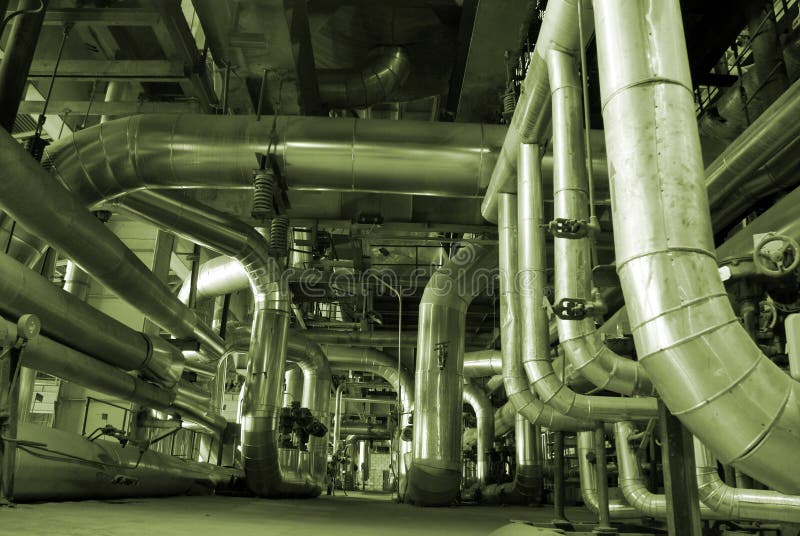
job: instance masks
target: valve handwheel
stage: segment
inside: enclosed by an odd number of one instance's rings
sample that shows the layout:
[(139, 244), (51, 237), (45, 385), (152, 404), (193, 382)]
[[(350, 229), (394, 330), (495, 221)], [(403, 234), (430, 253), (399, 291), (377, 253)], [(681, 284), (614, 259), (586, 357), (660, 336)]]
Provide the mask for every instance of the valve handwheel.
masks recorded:
[[(770, 234), (763, 238), (754, 249), (753, 260), (758, 271), (766, 275), (775, 277), (784, 275), (795, 270), (800, 264), (800, 244), (794, 239), (786, 235), (774, 234)], [(766, 246), (775, 242), (781, 242), (780, 247), (774, 247), (766, 248)]]

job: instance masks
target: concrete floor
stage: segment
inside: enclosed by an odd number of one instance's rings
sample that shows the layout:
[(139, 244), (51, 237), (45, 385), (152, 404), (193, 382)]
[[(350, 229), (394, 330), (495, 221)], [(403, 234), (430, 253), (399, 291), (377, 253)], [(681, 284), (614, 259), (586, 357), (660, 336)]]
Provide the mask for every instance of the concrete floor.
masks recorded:
[[(0, 535), (91, 536), (99, 535), (122, 536), (205, 536), (293, 535), (336, 536), (412, 536), (457, 534), (461, 536), (484, 536), (513, 519), (546, 522), (552, 518), (552, 507), (538, 508), (483, 506), (465, 506), (446, 508), (418, 508), (389, 501), (386, 495), (371, 495), (351, 492), (347, 496), (325, 496), (312, 500), (265, 500), (237, 497), (185, 497), (31, 504), (24, 504), (0, 509)], [(593, 518), (585, 509), (568, 509), (568, 516), (575, 521), (588, 521)]]

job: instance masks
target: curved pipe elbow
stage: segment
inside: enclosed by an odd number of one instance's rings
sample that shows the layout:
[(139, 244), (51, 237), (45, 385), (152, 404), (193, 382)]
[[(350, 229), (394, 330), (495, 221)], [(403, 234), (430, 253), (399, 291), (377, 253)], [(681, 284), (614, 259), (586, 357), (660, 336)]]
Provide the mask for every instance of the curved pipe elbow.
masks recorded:
[(354, 70), (317, 70), (320, 99), (329, 106), (335, 108), (366, 108), (378, 103), (390, 101), (400, 87), (404, 84), (411, 72), (411, 62), (407, 50), (400, 46), (378, 47), (370, 52), (367, 62), (362, 68)]

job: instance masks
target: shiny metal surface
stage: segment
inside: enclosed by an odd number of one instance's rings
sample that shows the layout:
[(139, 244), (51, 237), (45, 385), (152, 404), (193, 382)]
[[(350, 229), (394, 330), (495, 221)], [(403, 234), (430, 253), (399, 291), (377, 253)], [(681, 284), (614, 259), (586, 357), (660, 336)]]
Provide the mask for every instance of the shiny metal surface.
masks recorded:
[[(482, 204), (481, 211), (484, 218), (492, 222), (497, 222), (498, 194), (505, 191), (517, 172), (520, 143), (544, 145), (550, 137), (551, 117), (551, 104), (549, 88), (548, 71), (546, 63), (548, 51), (554, 48), (568, 52), (577, 50), (581, 42), (578, 32), (576, 0), (550, 0), (547, 6), (528, 70), (521, 88), (521, 94), (514, 113), (499, 156), (491, 174), (491, 180)], [(586, 12), (584, 30), (588, 36), (593, 31), (590, 2), (583, 6)]]
[(698, 494), (701, 501), (710, 508), (726, 518), (733, 520), (741, 519), (795, 523), (800, 523), (800, 495), (786, 495), (775, 491), (758, 489), (744, 489), (727, 485), (719, 476), (716, 457), (695, 437), (694, 447)]
[(800, 81), (796, 81), (776, 100), (735, 140), (705, 170), (709, 204), (712, 209), (719, 207), (729, 195), (733, 193), (760, 168), (782, 149), (800, 137)]
[[(295, 331), (289, 336), (287, 349), (288, 355), (287, 359), (295, 363), (303, 373), (303, 388), (301, 401), (301, 407), (308, 408), (316, 419), (330, 429), (331, 371), (327, 357), (318, 344), (314, 342), (299, 331)], [(323, 482), (326, 476), (329, 436), (321, 437), (310, 436), (307, 446), (308, 471), (316, 481)]]
[(694, 103), (678, 2), (674, 0), (643, 1), (607, 0), (595, 3), (602, 102), (608, 155), (613, 171), (613, 213), (617, 266), (639, 357), (669, 410), (725, 464), (738, 468), (783, 493), (800, 493), (800, 458), (795, 447), (800, 439), (800, 386), (766, 358), (737, 321), (717, 271), (694, 109)]
[(291, 407), (293, 401), (301, 403), (303, 391), (303, 386), (304, 380), (303, 373), (299, 367), (287, 365), (284, 376), (285, 385), (285, 389), (283, 397), (283, 407)]
[[(545, 404), (535, 396), (523, 367), (523, 356), (527, 350), (523, 336), (527, 328), (525, 321), (531, 321), (520, 314), (521, 295), (526, 291), (536, 292), (523, 284), (529, 280), (523, 278), (518, 262), (518, 248), (529, 239), (529, 229), (518, 229), (517, 219), (518, 215), (516, 195), (502, 193), (499, 197), (498, 215), (500, 280), (501, 345), (503, 349), (503, 373), (506, 395), (516, 411), (525, 416), (530, 422), (552, 430), (567, 430), (590, 429), (593, 423), (582, 421), (565, 415)], [(519, 190), (521, 196), (530, 193), (530, 158), (537, 158), (539, 146), (527, 145), (520, 149), (521, 167)], [(549, 333), (539, 340), (549, 351)], [(520, 223), (522, 215), (519, 211)]]
[(0, 212), (0, 245), (7, 254), (24, 265), (30, 268), (34, 268), (46, 249), (46, 244), (37, 237), (29, 232), (20, 225), (14, 225), (14, 219), (4, 212)]
[(15, 319), (24, 314), (36, 314), (42, 322), (44, 334), (56, 341), (72, 347), (97, 359), (126, 371), (142, 371), (146, 378), (168, 388), (174, 386), (182, 375), (184, 357), (179, 350), (162, 339), (149, 336), (133, 330), (59, 288), (50, 281), (0, 252), (0, 310), (8, 316)]
[[(223, 255), (209, 260), (203, 263), (198, 271), (196, 287), (197, 300), (219, 296), (248, 288), (250, 284), (247, 272), (237, 259)], [(191, 286), (191, 277), (186, 277), (178, 293), (179, 300), (183, 303), (188, 303)]]
[(483, 499), (490, 503), (513, 504), (541, 504), (543, 489), (543, 475), (541, 455), (538, 442), (537, 426), (528, 421), (521, 413), (516, 413), (515, 420), (515, 445), (516, 461), (514, 478), (512, 482), (489, 485), (482, 491)]
[(425, 288), (419, 307), (414, 423), (413, 460), (408, 473), (407, 500), (420, 505), (448, 505), (454, 501), (460, 489), (461, 473), (461, 423), (465, 321), (467, 307), (477, 294), (493, 283), (492, 271), (497, 261), (496, 247), (466, 243), (444, 265), (433, 274)]
[(378, 103), (389, 101), (397, 89), (401, 87), (411, 73), (411, 62), (407, 51), (402, 46), (384, 46), (373, 49), (369, 54), (366, 62), (361, 68), (349, 70), (333, 69), (318, 69), (316, 73), (318, 82), (320, 99), (329, 106), (335, 108), (365, 108)]
[[(642, 514), (651, 517), (662, 518), (667, 515), (667, 501), (665, 495), (654, 493), (648, 490), (642, 472), (635, 454), (630, 444), (630, 438), (634, 430), (632, 423), (622, 421), (614, 424), (614, 430), (619, 468), (619, 486), (626, 500)], [(700, 516), (704, 519), (730, 519), (712, 510), (704, 504), (700, 504)]]
[(489, 452), (495, 435), (494, 428), (494, 412), (491, 402), (482, 389), (466, 380), (463, 387), (463, 401), (472, 408), (476, 416), (477, 440), (476, 448), (477, 452), (477, 467), (476, 476), (480, 485), (485, 485), (489, 474)]
[(138, 309), (160, 326), (177, 337), (195, 337), (216, 350), (223, 351), (219, 340), (208, 327), (200, 323), (194, 312), (188, 309), (173, 296), (168, 287), (157, 278), (122, 241), (86, 210), (76, 196), (58, 186), (41, 165), (28, 154), (20, 144), (5, 132), (1, 132), (0, 140), (0, 206), (22, 226), (42, 239), (75, 262), (99, 282)]
[(559, 412), (585, 421), (622, 419), (628, 417), (645, 418), (657, 415), (657, 406), (655, 398), (621, 398), (602, 396), (589, 396), (577, 393), (561, 381), (552, 368), (549, 341), (549, 323), (546, 307), (545, 285), (547, 281), (542, 189), (538, 150), (531, 145), (520, 151), (520, 172), (518, 176), (518, 220), (519, 224), (518, 275), (517, 279), (520, 289), (521, 348), (524, 369), (536, 392), (544, 403)]
[(148, 450), (142, 452), (136, 448), (125, 448), (109, 441), (90, 441), (79, 435), (31, 424), (19, 424), (18, 440), (45, 446), (18, 446), (16, 457), (16, 476), (12, 499), (19, 502), (52, 500), (107, 499), (114, 498), (180, 495), (190, 491), (212, 493), (216, 487), (228, 487), (243, 476), (240, 470), (186, 460)]
[(481, 350), (464, 353), (463, 375), (467, 378), (478, 378), (491, 376), (502, 373), (502, 359), (503, 361), (502, 351), (492, 349), (490, 350)]
[[(575, 56), (552, 48), (547, 56), (547, 61), (552, 99), (554, 172), (553, 186), (554, 194), (554, 217), (589, 222), (589, 186), (586, 165), (582, 105), (582, 90)], [(575, 370), (599, 388), (627, 395), (653, 395), (653, 387), (643, 368), (636, 362), (615, 353), (607, 347), (595, 326), (595, 319), (591, 315), (582, 320), (556, 319), (561, 347)], [(556, 304), (565, 298), (581, 299), (591, 303), (593, 296), (591, 237), (580, 238), (554, 237), (555, 299)]]
[(313, 497), (321, 493), (321, 483), (306, 472), (287, 472), (281, 468), (278, 459), (279, 416), (283, 394), (283, 384), (286, 356), (290, 305), (289, 292), (276, 261), (269, 256), (263, 236), (237, 219), (184, 198), (176, 198), (153, 192), (142, 192), (126, 197), (125, 207), (143, 218), (186, 238), (226, 255), (236, 257), (248, 273), (254, 296), (254, 308), (250, 346), (250, 358), (245, 381), (242, 406), (242, 453), (248, 488), (259, 496), (270, 498), (289, 497)]
[[(596, 514), (599, 510), (598, 488), (596, 471), (592, 461), (595, 448), (594, 431), (582, 431), (577, 434), (577, 456), (579, 468), (581, 495), (585, 506), (591, 511)], [(609, 513), (612, 519), (629, 519), (641, 517), (641, 513), (623, 498), (610, 498), (609, 503)]]
[[(290, 189), (362, 191), (472, 197), (481, 195), (486, 185), (505, 131), (503, 126), (449, 123), (286, 116), (276, 119), (277, 141), (273, 148)], [(210, 115), (154, 115), (131, 116), (82, 130), (48, 148), (56, 177), (86, 205), (95, 205), (141, 188), (251, 188), (252, 171), (257, 165), (255, 153), (267, 153), (273, 121), (269, 116), (256, 121), (254, 117)]]

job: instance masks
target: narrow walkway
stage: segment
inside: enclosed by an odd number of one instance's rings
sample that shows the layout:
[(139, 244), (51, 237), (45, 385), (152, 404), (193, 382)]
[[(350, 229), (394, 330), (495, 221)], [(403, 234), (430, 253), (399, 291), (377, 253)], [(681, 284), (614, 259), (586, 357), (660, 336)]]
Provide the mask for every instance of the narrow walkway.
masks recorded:
[[(0, 509), (0, 535), (53, 536), (140, 536), (144, 535), (197, 536), (305, 535), (334, 536), (410, 536), (457, 534), (461, 536), (484, 536), (513, 519), (546, 522), (552, 518), (552, 507), (535, 508), (484, 506), (465, 506), (446, 508), (419, 508), (388, 501), (389, 495), (351, 492), (346, 497), (340, 493), (335, 496), (324, 496), (314, 500), (266, 500), (236, 497), (186, 497), (32, 504)], [(585, 509), (574, 508), (567, 513), (576, 521), (587, 521), (593, 518)]]

